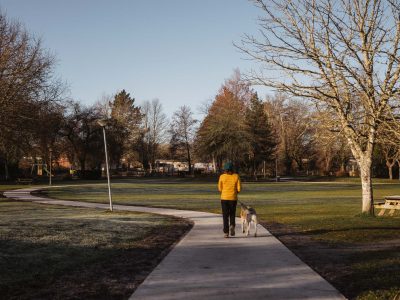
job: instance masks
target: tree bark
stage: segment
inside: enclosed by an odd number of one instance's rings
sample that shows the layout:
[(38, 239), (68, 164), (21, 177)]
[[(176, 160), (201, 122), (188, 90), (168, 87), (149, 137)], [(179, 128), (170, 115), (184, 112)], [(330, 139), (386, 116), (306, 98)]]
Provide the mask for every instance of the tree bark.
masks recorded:
[(369, 157), (365, 159), (361, 159), (359, 162), (360, 171), (362, 188), (362, 212), (363, 214), (374, 215), (373, 194), (371, 174), (371, 169), (372, 161)]
[(386, 166), (388, 167), (388, 171), (389, 179), (392, 180), (393, 180), (393, 167), (395, 163), (394, 160), (391, 164), (389, 161), (386, 161)]
[(81, 173), (81, 178), (85, 178), (86, 176), (86, 164), (85, 159), (81, 159), (80, 161)]
[(396, 159), (397, 165), (398, 163), (399, 173), (399, 181), (400, 179), (400, 160)]
[(6, 159), (4, 164), (5, 166), (5, 180), (8, 181), (9, 177), (8, 164), (6, 163), (8, 163)]
[(186, 146), (187, 156), (189, 171), (188, 169), (190, 175), (192, 175), (193, 172), (191, 164), (190, 146), (188, 142), (186, 142)]
[(257, 169), (255, 161), (253, 161), (253, 173), (255, 181), (258, 181), (257, 173)]
[(215, 175), (216, 171), (216, 164), (214, 155), (212, 155), (212, 160), (213, 172)]

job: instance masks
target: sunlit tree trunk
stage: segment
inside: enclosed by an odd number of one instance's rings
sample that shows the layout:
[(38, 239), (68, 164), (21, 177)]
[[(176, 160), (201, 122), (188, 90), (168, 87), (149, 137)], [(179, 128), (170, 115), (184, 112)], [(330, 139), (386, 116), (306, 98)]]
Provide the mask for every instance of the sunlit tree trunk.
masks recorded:
[(388, 171), (389, 179), (392, 180), (393, 178), (393, 167), (395, 163), (394, 161), (392, 162), (386, 161), (386, 166), (388, 167)]
[(217, 171), (215, 157), (216, 156), (212, 155), (212, 159), (213, 173), (216, 173)]
[(362, 189), (362, 212), (363, 214), (374, 215), (373, 194), (371, 174), (371, 169), (372, 161), (370, 158), (361, 159), (359, 163)]

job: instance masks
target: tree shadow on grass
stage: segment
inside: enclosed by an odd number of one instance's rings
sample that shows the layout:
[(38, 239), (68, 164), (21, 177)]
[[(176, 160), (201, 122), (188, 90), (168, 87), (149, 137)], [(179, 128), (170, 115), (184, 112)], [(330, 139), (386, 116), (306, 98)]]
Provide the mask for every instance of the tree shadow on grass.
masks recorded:
[(352, 230), (359, 230), (367, 232), (370, 230), (399, 230), (395, 228), (387, 226), (383, 227), (361, 227), (332, 230), (325, 229), (313, 230), (305, 232), (284, 224), (276, 223), (265, 223), (264, 226), (302, 260), (310, 266), (339, 290), (344, 295), (350, 299), (354, 299), (360, 296), (364, 297), (368, 295), (367, 299), (392, 299), (400, 290), (400, 247), (398, 242), (385, 240), (380, 243), (373, 242), (369, 243), (327, 242), (314, 239), (315, 236), (332, 232), (346, 232)]
[(294, 236), (298, 235), (303, 236), (305, 235), (310, 236), (321, 235), (329, 233), (341, 232), (362, 231), (381, 230), (385, 231), (386, 230), (390, 230), (397, 231), (399, 227), (391, 226), (384, 227), (380, 227), (376, 226), (378, 227), (354, 227), (350, 228), (330, 229), (318, 229), (303, 231), (294, 231), (282, 232), (276, 235), (278, 237), (287, 235)]

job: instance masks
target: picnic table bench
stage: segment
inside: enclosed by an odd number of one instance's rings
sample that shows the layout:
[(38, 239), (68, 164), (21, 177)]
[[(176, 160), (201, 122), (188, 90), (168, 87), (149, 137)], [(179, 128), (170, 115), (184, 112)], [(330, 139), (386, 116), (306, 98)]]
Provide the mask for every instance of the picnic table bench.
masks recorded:
[(31, 178), (17, 178), (16, 183), (19, 184), (29, 184), (33, 183), (33, 179)]
[(374, 207), (377, 208), (381, 209), (378, 215), (379, 216), (383, 216), (388, 209), (389, 213), (389, 216), (393, 216), (396, 210), (400, 211), (400, 196), (389, 196), (385, 197), (385, 202), (381, 202), (374, 204)]

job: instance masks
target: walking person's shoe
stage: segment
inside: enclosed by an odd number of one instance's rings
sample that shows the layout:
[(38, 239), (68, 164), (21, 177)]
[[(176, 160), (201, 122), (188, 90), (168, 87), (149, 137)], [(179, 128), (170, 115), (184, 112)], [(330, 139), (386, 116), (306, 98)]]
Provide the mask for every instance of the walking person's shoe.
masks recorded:
[(235, 236), (235, 227), (236, 226), (232, 225), (230, 227), (230, 234), (231, 236)]
[(228, 233), (224, 233), (224, 238), (229, 238), (229, 234)]

